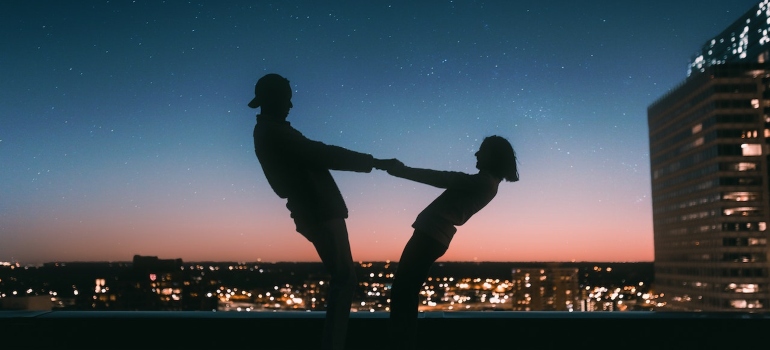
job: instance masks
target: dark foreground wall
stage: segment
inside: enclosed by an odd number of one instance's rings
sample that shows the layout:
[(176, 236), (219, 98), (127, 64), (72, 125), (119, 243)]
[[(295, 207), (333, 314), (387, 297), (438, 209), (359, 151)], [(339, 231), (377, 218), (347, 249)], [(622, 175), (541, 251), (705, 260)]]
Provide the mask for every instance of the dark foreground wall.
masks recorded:
[[(420, 323), (422, 338), (421, 349), (578, 349), (590, 347), (609, 349), (702, 349), (747, 347), (753, 344), (769, 344), (770, 314), (626, 312), (602, 312), (580, 313), (553, 312), (436, 312), (421, 314)], [(0, 349), (313, 349), (317, 348), (324, 317), (323, 312), (168, 312), (58, 311), (46, 312), (24, 311), (0, 311)], [(388, 349), (387, 312), (353, 313), (350, 321), (348, 349)]]

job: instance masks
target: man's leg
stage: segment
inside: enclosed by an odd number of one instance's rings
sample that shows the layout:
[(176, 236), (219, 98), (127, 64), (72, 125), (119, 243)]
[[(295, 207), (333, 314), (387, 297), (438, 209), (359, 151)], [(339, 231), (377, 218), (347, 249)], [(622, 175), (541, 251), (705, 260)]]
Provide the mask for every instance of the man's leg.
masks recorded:
[(357, 284), (354, 263), (352, 257), (346, 225), (344, 219), (334, 219), (320, 224), (315, 230), (312, 242), (330, 276), (329, 291), (327, 299), (326, 317), (324, 327), (322, 342), (322, 349), (344, 349), (351, 306)]
[(447, 248), (434, 239), (426, 235), (415, 232), (406, 245), (400, 258), (391, 291), (390, 318), (390, 324), (394, 345), (400, 349), (413, 349), (416, 345), (416, 330), (419, 301), (419, 293), (433, 263), (446, 252)]

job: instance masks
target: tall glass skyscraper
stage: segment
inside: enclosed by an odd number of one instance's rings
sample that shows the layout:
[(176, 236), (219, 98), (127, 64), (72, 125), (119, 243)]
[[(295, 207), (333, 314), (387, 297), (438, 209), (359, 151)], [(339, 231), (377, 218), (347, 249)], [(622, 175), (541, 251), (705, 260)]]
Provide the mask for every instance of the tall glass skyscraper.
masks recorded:
[(770, 46), (768, 39), (768, 1), (764, 0), (750, 10), (715, 38), (707, 42), (691, 63), (689, 75), (684, 82), (648, 107), (655, 260), (655, 287), (667, 303), (666, 309), (690, 311), (770, 311), (770, 250), (768, 246), (770, 214), (770, 66), (767, 59)]

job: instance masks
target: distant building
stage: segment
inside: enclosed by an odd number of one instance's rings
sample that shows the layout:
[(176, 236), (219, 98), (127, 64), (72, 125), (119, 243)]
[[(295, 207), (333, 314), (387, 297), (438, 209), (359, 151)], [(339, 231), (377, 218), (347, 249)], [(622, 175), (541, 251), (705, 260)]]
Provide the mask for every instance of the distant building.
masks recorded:
[(770, 271), (767, 224), (770, 220), (769, 140), (770, 136), (770, 65), (768, 61), (768, 1), (762, 1), (737, 20), (722, 33), (704, 45), (703, 50), (691, 63), (691, 75), (681, 84), (648, 107), (648, 117), (655, 257), (655, 285), (666, 304), (663, 310), (704, 311), (770, 311)]
[(51, 296), (41, 295), (39, 296), (19, 296), (0, 298), (0, 310), (16, 310), (39, 311), (51, 311), (53, 307)]
[(121, 299), (123, 308), (130, 310), (183, 310), (182, 301), (182, 289), (184, 280), (182, 259), (160, 259), (154, 256), (144, 256), (134, 255), (131, 272), (121, 278), (124, 283), (123, 294)]
[(133, 259), (133, 266), (130, 273), (120, 279), (123, 283), (118, 308), (130, 310), (160, 310), (167, 311), (190, 310), (215, 310), (217, 306), (217, 299), (207, 296), (200, 279), (192, 278), (185, 268), (181, 259), (159, 259), (154, 256), (144, 256), (136, 255)]
[(688, 76), (698, 72), (704, 72), (707, 67), (734, 62), (749, 62), (764, 63), (768, 62), (768, 48), (770, 44), (770, 7), (767, 0), (763, 0), (751, 8), (723, 31), (712, 39), (703, 44), (699, 53), (694, 56), (688, 68)]
[(578, 268), (547, 267), (549, 268), (526, 268), (514, 269), (512, 275), (512, 286), (511, 290), (512, 310), (517, 311), (577, 311), (579, 298), (578, 274)]

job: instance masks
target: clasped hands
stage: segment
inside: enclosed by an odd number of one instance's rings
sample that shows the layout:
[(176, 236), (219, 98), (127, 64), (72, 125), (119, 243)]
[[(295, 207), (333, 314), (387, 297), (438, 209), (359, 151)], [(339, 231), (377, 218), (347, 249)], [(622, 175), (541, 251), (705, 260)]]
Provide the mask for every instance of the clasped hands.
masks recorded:
[(397, 159), (393, 158), (394, 159), (375, 159), (374, 166), (376, 169), (388, 171), (394, 170), (406, 166), (402, 162)]

